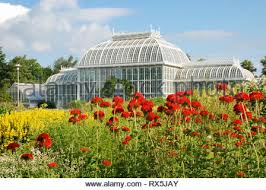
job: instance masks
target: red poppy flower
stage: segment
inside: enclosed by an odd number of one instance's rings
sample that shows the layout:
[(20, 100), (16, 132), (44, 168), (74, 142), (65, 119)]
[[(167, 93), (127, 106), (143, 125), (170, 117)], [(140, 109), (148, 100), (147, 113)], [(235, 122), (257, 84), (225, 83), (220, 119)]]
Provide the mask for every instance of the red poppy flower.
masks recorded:
[(260, 129), (263, 127), (257, 126), (253, 126), (252, 125), (251, 130), (255, 132), (260, 131)]
[(241, 92), (235, 95), (235, 99), (238, 101), (246, 101), (250, 100), (249, 94), (248, 94), (244, 92)]
[(109, 160), (104, 160), (102, 161), (102, 165), (103, 165), (107, 167), (111, 166), (112, 164), (113, 163)]
[(229, 95), (224, 95), (226, 96), (221, 96), (219, 99), (220, 101), (226, 103), (230, 103), (234, 101), (234, 97)]
[(71, 111), (70, 109), (70, 114), (76, 116), (80, 115), (81, 114), (81, 110), (79, 109), (72, 109)]
[(54, 168), (58, 167), (58, 164), (56, 162), (52, 162), (48, 164), (49, 169), (50, 168)]
[(157, 112), (163, 112), (165, 110), (164, 106), (160, 106), (157, 108)]
[(242, 115), (241, 115), (244, 120), (252, 120), (252, 112), (245, 112), (247, 113), (242, 113)]
[(104, 108), (107, 107), (111, 107), (111, 103), (109, 102), (104, 101), (100, 103), (100, 107)]
[(143, 113), (147, 113), (152, 111), (154, 104), (152, 101), (147, 101), (147, 100), (143, 102), (142, 105), (141, 110)]
[(228, 114), (223, 113), (219, 116), (221, 116), (221, 119), (225, 121), (228, 120), (229, 116)]
[(236, 172), (236, 176), (239, 177), (245, 177), (245, 173), (241, 171), (237, 171), (239, 172)]
[(131, 113), (129, 112), (124, 111), (124, 112), (121, 113), (121, 117), (126, 118), (127, 118), (131, 117)]
[(191, 118), (189, 117), (185, 117), (185, 122), (189, 123), (191, 120)]
[(117, 133), (119, 130), (120, 129), (116, 126), (111, 126), (110, 129), (111, 132), (113, 132)]
[(142, 93), (140, 92), (135, 92), (135, 94), (133, 96), (134, 98), (139, 99), (145, 99)]
[(206, 110), (202, 110), (200, 113), (200, 115), (205, 116), (206, 116), (210, 113)]
[(136, 99), (134, 99), (130, 100), (130, 101), (127, 108), (128, 108), (129, 111), (132, 111), (136, 109), (140, 106), (140, 102)]
[(21, 146), (17, 143), (15, 142), (12, 143), (8, 144), (7, 149), (7, 150), (11, 150), (14, 151)]
[(169, 94), (166, 99), (168, 102), (172, 102), (172, 103), (176, 102), (177, 96), (176, 94)]
[(129, 128), (125, 126), (123, 126), (122, 129), (122, 131), (126, 132), (130, 132), (130, 128)]
[(255, 101), (263, 99), (264, 97), (263, 93), (259, 91), (255, 91), (249, 94), (250, 98), (251, 101)]
[(234, 126), (233, 129), (237, 131), (241, 132), (242, 130), (240, 126)]
[(218, 83), (216, 86), (217, 90), (222, 91), (223, 90), (224, 91), (228, 89), (228, 84), (224, 83)]
[(238, 119), (235, 119), (232, 123), (232, 124), (237, 125), (242, 125), (242, 120)]
[(192, 107), (197, 108), (201, 108), (202, 106), (200, 102), (198, 101), (192, 101), (191, 103)]
[(240, 102), (238, 104), (237, 102), (234, 106), (234, 108), (233, 108), (235, 113), (238, 114), (246, 112), (246, 105), (245, 107), (244, 103)]
[(124, 103), (124, 102), (123, 98), (119, 96), (115, 96), (113, 99), (114, 104), (116, 105), (120, 105)]
[(149, 112), (146, 118), (147, 121), (151, 121), (156, 120), (160, 117), (159, 116), (152, 112)]
[(195, 123), (202, 123), (202, 118), (198, 117), (196, 118), (195, 119)]
[(34, 156), (30, 153), (26, 153), (21, 155), (21, 159), (26, 160), (26, 161), (29, 160), (33, 160), (34, 158)]
[(239, 147), (244, 143), (242, 141), (238, 141), (234, 144), (238, 147)]
[(183, 117), (184, 115), (185, 117), (191, 115), (192, 113), (191, 109), (185, 108), (182, 110)]
[(86, 120), (88, 117), (88, 115), (83, 113), (81, 113), (78, 118), (80, 120)]
[(118, 122), (120, 120), (116, 117), (111, 117), (109, 120), (109, 122), (111, 125)]
[(95, 121), (97, 119), (103, 120), (105, 115), (106, 114), (102, 111), (95, 111), (94, 113), (94, 117)]
[(43, 133), (39, 135), (36, 140), (36, 144), (41, 148), (43, 148), (43, 147), (48, 149), (52, 147), (52, 140), (49, 134), (47, 133)]
[(103, 102), (103, 99), (101, 97), (95, 96), (95, 97), (91, 99), (91, 103), (94, 104), (99, 104)]
[(192, 132), (191, 135), (194, 136), (200, 136), (200, 132)]
[(69, 118), (69, 122), (74, 124), (80, 121), (80, 118), (78, 117), (73, 116)]
[(193, 90), (186, 90), (185, 93), (186, 96), (189, 96), (193, 94)]
[(209, 145), (205, 144), (206, 145), (202, 145), (203, 150), (204, 149), (208, 149), (209, 147)]
[(112, 111), (112, 114), (119, 113), (120, 113), (124, 112), (124, 108), (120, 105), (116, 105)]
[(81, 150), (80, 151), (85, 153), (86, 152), (90, 152), (92, 150), (90, 148), (84, 147), (79, 149)]

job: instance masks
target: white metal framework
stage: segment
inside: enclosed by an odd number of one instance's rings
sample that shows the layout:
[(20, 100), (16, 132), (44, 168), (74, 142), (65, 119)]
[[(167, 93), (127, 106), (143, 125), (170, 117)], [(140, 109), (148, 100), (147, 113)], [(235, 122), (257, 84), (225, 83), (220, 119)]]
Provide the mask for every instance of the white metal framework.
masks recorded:
[(57, 74), (50, 77), (46, 83), (47, 91), (46, 96), (46, 100), (55, 102), (58, 106), (62, 106), (73, 100), (87, 100), (94, 96), (101, 96), (101, 91), (107, 79), (113, 76), (117, 78), (129, 80), (133, 85), (137, 91), (141, 91), (146, 97), (151, 97), (164, 96), (176, 92), (178, 83), (190, 83), (191, 80), (199, 82), (210, 81), (236, 81), (255, 80), (252, 73), (242, 68), (237, 60), (210, 60), (198, 62), (193, 62), (189, 60), (185, 53), (174, 45), (168, 42), (162, 38), (159, 32), (155, 31), (150, 32), (132, 33), (125, 33), (113, 35), (112, 40), (101, 43), (89, 49), (75, 68), (63, 69)]

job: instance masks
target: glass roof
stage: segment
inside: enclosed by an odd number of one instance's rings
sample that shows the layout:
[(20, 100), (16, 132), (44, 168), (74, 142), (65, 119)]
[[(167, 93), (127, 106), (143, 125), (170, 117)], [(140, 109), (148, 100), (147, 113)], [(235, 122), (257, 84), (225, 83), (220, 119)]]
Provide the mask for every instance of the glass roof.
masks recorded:
[(176, 47), (172, 44), (164, 40), (158, 33), (154, 32), (146, 32), (142, 33), (133, 33), (117, 35), (113, 36), (113, 40), (101, 43), (92, 48), (90, 48), (87, 52), (82, 58), (78, 65), (78, 67), (103, 65), (130, 64), (157, 63), (164, 63), (173, 64), (180, 67), (184, 64), (190, 62), (188, 58), (184, 52), (180, 49)]

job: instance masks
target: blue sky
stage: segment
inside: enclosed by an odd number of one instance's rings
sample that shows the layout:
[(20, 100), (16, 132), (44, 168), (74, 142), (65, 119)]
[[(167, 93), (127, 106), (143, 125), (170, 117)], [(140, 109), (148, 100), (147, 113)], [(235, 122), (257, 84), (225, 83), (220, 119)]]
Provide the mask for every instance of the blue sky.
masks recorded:
[[(112, 28), (119, 32), (130, 31), (141, 31), (148, 30), (151, 23), (155, 27), (160, 27), (162, 35), (167, 39), (191, 55), (193, 59), (204, 58), (230, 58), (249, 59), (253, 61), (258, 69), (261, 69), (259, 61), (263, 56), (266, 56), (266, 15), (265, 13), (266, 1), (262, 0), (255, 0), (251, 1), (245, 0), (219, 0), (214, 1), (206, 0), (186, 0), (181, 1), (177, 0), (145, 0), (59, 0), (0, 0), (1, 4), (21, 5), (28, 9), (27, 13), (6, 21), (0, 25), (0, 46), (3, 46), (5, 51), (9, 57), (26, 54), (30, 57), (37, 58), (42, 65), (51, 65), (56, 58), (72, 54), (79, 58), (85, 50), (99, 42), (110, 38)], [(13, 44), (19, 43), (16, 47), (4, 47), (9, 41), (5, 39), (13, 39), (9, 42)], [(47, 24), (47, 28), (35, 27), (34, 22)], [(76, 17), (84, 10), (84, 18)], [(55, 30), (52, 29), (58, 24), (54, 21), (59, 21), (59, 27)], [(45, 18), (46, 12), (42, 11), (45, 9), (49, 13)], [(10, 25), (5, 28), (4, 25)], [(71, 15), (67, 14), (72, 11)]]

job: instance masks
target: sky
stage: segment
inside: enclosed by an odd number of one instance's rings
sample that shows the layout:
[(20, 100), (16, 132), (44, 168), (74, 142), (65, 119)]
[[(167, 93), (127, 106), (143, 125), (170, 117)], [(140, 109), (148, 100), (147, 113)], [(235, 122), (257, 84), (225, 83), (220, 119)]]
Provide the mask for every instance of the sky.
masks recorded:
[(164, 38), (173, 43), (191, 56), (194, 61), (200, 58), (211, 59), (228, 59), (237, 58), (241, 61), (245, 59), (251, 60), (258, 69), (259, 74), (262, 68), (260, 61), (266, 54), (266, 15), (265, 10), (266, 4), (266, 0), (212, 0), (111, 0), (0, 0), (0, 44), (9, 59), (18, 55), (26, 55), (30, 58), (36, 58), (42, 66), (47, 66), (52, 65), (55, 59), (72, 55), (79, 59), (91, 47), (103, 41), (111, 39), (113, 28), (115, 32), (134, 32), (149, 31), (151, 24), (154, 29), (160, 29), (161, 34)]

